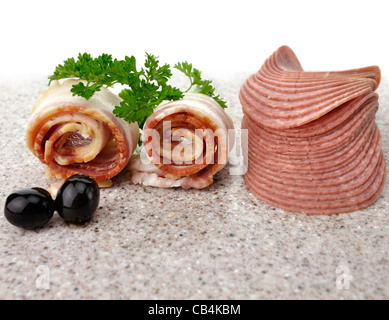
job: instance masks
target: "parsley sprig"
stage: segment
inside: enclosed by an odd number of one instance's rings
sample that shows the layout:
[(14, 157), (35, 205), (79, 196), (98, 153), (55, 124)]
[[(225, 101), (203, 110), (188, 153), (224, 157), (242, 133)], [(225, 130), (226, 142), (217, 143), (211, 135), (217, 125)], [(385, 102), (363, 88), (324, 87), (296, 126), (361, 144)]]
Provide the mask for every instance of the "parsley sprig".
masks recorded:
[(171, 101), (183, 98), (184, 94), (194, 88), (193, 91), (208, 95), (215, 99), (223, 108), (227, 107), (225, 102), (220, 97), (213, 94), (215, 90), (209, 80), (202, 80), (200, 71), (187, 62), (177, 63), (174, 67), (184, 73), (190, 79), (190, 87), (184, 92), (179, 89), (168, 84), (168, 82), (172, 75), (169, 64), (160, 65), (157, 57), (151, 54), (146, 53), (146, 59), (143, 67), (139, 70), (137, 69), (135, 56), (128, 57), (127, 55), (123, 60), (113, 59), (111, 54), (103, 54), (96, 58), (92, 58), (90, 54), (85, 53), (83, 54), (79, 53), (77, 61), (73, 58), (65, 60), (63, 64), (57, 66), (53, 74), (49, 77), (50, 83), (54, 80), (73, 78), (87, 81), (86, 83), (82, 82), (72, 86), (71, 92), (75, 95), (89, 99), (98, 91), (103, 87), (112, 87), (116, 84), (120, 84), (126, 87), (118, 94), (122, 100), (119, 106), (116, 106), (113, 112), (114, 114), (130, 123), (137, 122), (142, 129), (146, 120), (153, 112), (156, 107), (165, 100)]
[(189, 92), (194, 86), (194, 92), (198, 93), (202, 93), (207, 95), (211, 97), (219, 103), (222, 108), (227, 108), (226, 102), (218, 95), (216, 96), (214, 92), (215, 88), (211, 85), (212, 81), (208, 80), (202, 80), (201, 75), (201, 71), (200, 71), (192, 66), (193, 65), (186, 62), (178, 63), (173, 67), (184, 73), (189, 78), (190, 82), (190, 87), (184, 92)]

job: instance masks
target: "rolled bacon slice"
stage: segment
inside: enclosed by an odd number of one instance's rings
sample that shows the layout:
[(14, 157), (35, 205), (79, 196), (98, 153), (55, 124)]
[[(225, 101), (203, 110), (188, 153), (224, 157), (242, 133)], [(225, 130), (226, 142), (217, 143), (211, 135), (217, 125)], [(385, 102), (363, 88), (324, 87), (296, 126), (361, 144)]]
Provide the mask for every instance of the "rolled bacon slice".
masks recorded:
[(163, 188), (177, 187), (202, 189), (210, 185), (213, 181), (213, 176), (223, 168), (228, 163), (228, 155), (234, 144), (234, 126), (230, 117), (215, 100), (205, 95), (197, 93), (189, 93), (181, 100), (165, 103), (159, 106), (151, 116), (147, 119), (143, 129), (142, 139), (144, 147), (144, 153), (133, 158), (129, 164), (130, 178), (134, 183)]
[(295, 54), (289, 47), (283, 46), (271, 55), (256, 74), (249, 77), (240, 89), (240, 99), (244, 113), (242, 128), (248, 130), (248, 144), (243, 151), (248, 163), (248, 169), (245, 175), (246, 185), (258, 198), (274, 206), (290, 211), (311, 214), (335, 214), (354, 211), (368, 207), (379, 198), (385, 185), (386, 167), (381, 147), (381, 137), (375, 121), (375, 116), (378, 109), (378, 95), (374, 92), (379, 85), (381, 77), (379, 68), (375, 66), (350, 70), (330, 72), (307, 72), (303, 70)]
[(81, 97), (73, 96), (71, 91), (72, 85), (79, 83), (79, 80), (68, 80), (61, 84), (57, 81), (53, 82), (49, 89), (42, 93), (35, 105), (27, 129), (26, 143), (28, 147), (41, 162), (47, 165), (46, 172), (46, 178), (65, 179), (74, 174), (79, 173), (89, 175), (102, 185), (124, 169), (137, 145), (139, 137), (139, 126), (135, 123), (129, 124), (123, 120), (116, 117), (112, 112), (115, 106), (120, 104), (120, 98), (107, 89), (101, 88), (91, 99), (87, 100)]

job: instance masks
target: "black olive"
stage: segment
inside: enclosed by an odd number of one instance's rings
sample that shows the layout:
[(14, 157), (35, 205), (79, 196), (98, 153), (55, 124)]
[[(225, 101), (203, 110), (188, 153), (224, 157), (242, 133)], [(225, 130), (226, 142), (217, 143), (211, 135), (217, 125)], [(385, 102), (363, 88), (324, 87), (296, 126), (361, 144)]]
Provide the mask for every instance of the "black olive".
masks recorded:
[(67, 178), (58, 191), (55, 201), (55, 207), (60, 216), (67, 222), (77, 224), (81, 224), (91, 220), (98, 206), (100, 198), (100, 191), (98, 186), (94, 179), (85, 175), (77, 174)]
[(6, 219), (12, 224), (18, 227), (26, 229), (33, 229), (44, 226), (52, 217), (54, 213), (54, 202), (49, 192), (41, 188), (25, 188), (12, 193), (7, 197), (4, 210)]

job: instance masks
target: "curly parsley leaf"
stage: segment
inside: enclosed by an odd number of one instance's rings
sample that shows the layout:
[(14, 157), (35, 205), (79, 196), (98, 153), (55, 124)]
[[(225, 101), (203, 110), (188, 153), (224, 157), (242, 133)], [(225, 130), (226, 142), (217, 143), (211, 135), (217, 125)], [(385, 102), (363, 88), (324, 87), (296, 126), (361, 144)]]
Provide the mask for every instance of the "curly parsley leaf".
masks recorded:
[[(111, 54), (103, 54), (96, 58), (87, 53), (81, 54), (80, 52), (77, 59), (72, 58), (65, 60), (63, 64), (58, 65), (54, 71), (53, 75), (49, 76), (50, 83), (55, 80), (71, 78), (84, 80), (72, 86), (71, 92), (75, 95), (83, 97), (88, 100), (103, 87), (111, 87), (118, 83), (126, 87), (118, 94), (122, 100), (119, 106), (116, 106), (113, 112), (114, 114), (130, 123), (135, 122), (142, 128), (147, 118), (153, 113), (155, 108), (164, 101), (169, 101), (182, 99), (184, 94), (181, 90), (168, 84), (168, 82), (172, 75), (169, 64), (160, 65), (158, 57), (146, 52), (146, 59), (143, 67), (139, 70), (137, 69), (135, 56), (127, 57), (122, 60), (113, 59)], [(191, 84), (187, 92), (194, 87), (193, 91), (208, 95), (215, 99), (224, 109), (227, 105), (220, 97), (214, 94), (214, 89), (210, 81), (201, 79), (201, 72), (197, 69), (193, 68), (191, 64), (184, 62), (176, 64), (175, 68), (181, 71), (189, 77)]]
[(50, 83), (54, 80), (58, 80), (68, 78), (75, 78), (87, 81), (86, 85), (82, 83), (76, 84), (72, 90), (73, 95), (79, 95), (89, 100), (97, 90), (98, 92), (102, 86), (111, 87), (118, 81), (109, 74), (112, 67), (117, 61), (113, 61), (111, 55), (103, 54), (96, 58), (92, 58), (91, 55), (86, 53), (82, 54), (80, 53), (77, 60), (71, 58), (64, 61), (63, 65), (58, 65), (54, 71), (53, 75), (49, 76)]
[(201, 71), (193, 67), (192, 65), (185, 61), (186, 62), (178, 63), (173, 67), (182, 72), (189, 78), (190, 82), (190, 87), (184, 92), (188, 92), (194, 87), (193, 91), (197, 93), (202, 93), (211, 97), (219, 103), (222, 108), (227, 108), (226, 102), (219, 95), (215, 95), (215, 88), (211, 85), (212, 81), (208, 80), (203, 80), (201, 77)]
[(100, 91), (100, 89), (102, 86), (96, 83), (90, 84), (85, 85), (83, 82), (81, 82), (76, 85), (73, 85), (71, 91), (73, 94), (74, 97), (76, 95), (81, 96), (88, 100), (93, 96), (95, 92)]
[(58, 65), (55, 70), (52, 76), (49, 77), (50, 81), (57, 80), (67, 78), (77, 78), (85, 80), (89, 82), (98, 82), (108, 86), (112, 85), (112, 80), (108, 72), (110, 68), (113, 63), (112, 56), (107, 54), (103, 54), (97, 58), (92, 58), (91, 55), (86, 53), (83, 54), (79, 53), (77, 61), (73, 58), (65, 60), (63, 65)]
[(123, 100), (119, 106), (115, 107), (113, 113), (117, 116), (123, 118), (129, 122), (138, 122), (139, 126), (142, 128), (146, 120), (154, 111), (155, 108), (165, 100), (177, 100), (183, 98), (183, 93), (178, 89), (167, 84), (168, 81), (172, 75), (169, 64), (165, 64), (159, 67), (159, 61), (157, 56), (146, 53), (146, 60), (143, 67), (137, 74), (138, 76), (137, 81), (133, 81), (129, 86), (131, 87), (122, 91), (119, 95)]

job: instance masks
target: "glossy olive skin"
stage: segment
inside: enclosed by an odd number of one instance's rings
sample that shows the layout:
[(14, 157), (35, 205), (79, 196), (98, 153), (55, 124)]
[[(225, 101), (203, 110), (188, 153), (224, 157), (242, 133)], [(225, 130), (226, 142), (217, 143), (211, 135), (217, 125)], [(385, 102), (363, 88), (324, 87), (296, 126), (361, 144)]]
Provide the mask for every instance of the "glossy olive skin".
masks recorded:
[(77, 224), (81, 224), (91, 220), (98, 206), (100, 198), (100, 191), (98, 186), (94, 179), (86, 175), (76, 174), (65, 180), (65, 181), (58, 191), (55, 201), (55, 207), (60, 216), (68, 223)]
[(26, 188), (14, 192), (7, 197), (4, 209), (5, 216), (8, 221), (15, 226), (30, 230), (44, 226), (52, 217), (54, 213), (54, 202), (49, 192), (41, 188)]

